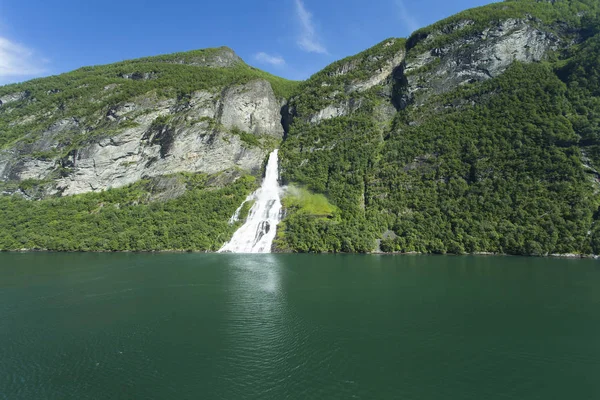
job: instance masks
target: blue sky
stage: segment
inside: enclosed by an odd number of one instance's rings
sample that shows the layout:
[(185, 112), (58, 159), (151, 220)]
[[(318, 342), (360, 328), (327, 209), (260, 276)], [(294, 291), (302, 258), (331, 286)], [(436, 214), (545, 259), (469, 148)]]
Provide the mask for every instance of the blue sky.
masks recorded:
[(206, 1), (162, 0), (0, 0), (0, 84), (23, 81), (35, 77), (62, 73), (87, 65), (105, 64), (138, 57), (226, 45), (232, 48), (249, 64), (290, 79), (305, 79), (333, 61), (359, 52), (389, 37), (407, 37), (412, 31), (465, 9), (487, 4), (492, 0), (231, 0)]

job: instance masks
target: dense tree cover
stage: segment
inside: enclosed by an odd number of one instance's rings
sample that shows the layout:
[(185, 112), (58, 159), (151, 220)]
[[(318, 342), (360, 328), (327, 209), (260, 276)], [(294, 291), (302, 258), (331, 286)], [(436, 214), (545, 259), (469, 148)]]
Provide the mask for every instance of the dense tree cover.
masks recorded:
[(568, 84), (568, 97), (575, 109), (577, 116), (572, 118), (574, 128), (581, 137), (581, 145), (586, 156), (590, 157), (595, 167), (600, 167), (600, 119), (600, 33), (600, 20), (590, 20), (588, 33), (592, 36), (577, 48), (572, 50), (572, 56), (558, 72), (561, 79)]
[(58, 251), (154, 251), (165, 250), (188, 251), (216, 251), (228, 240), (239, 225), (229, 225), (228, 220), (249, 193), (256, 188), (256, 179), (251, 176), (245, 176), (222, 188), (211, 186), (211, 181), (217, 178), (199, 174), (182, 174), (175, 176), (187, 186), (186, 192), (180, 197), (163, 202), (150, 200), (153, 189), (152, 181), (144, 180), (127, 187), (69, 197), (32, 201), (13, 196), (0, 196), (0, 250), (43, 249)]
[(373, 225), (368, 222), (365, 208), (366, 184), (369, 180), (373, 169), (374, 157), (380, 145), (381, 134), (374, 121), (365, 114), (357, 114), (352, 116), (336, 118), (324, 121), (317, 125), (310, 125), (299, 121), (292, 126), (281, 152), (281, 172), (284, 182), (291, 181), (303, 184), (311, 191), (325, 194), (330, 201), (339, 208), (339, 218), (332, 219), (316, 218), (311, 214), (290, 212), (283, 228), (288, 248), (298, 251), (366, 252), (372, 250), (374, 238), (379, 234)]
[[(372, 251), (375, 247), (375, 239), (384, 237), (380, 249), (390, 252), (468, 253), (481, 252), (542, 255), (557, 253), (600, 253), (599, 189), (600, 91), (600, 39), (596, 36), (599, 23), (589, 15), (578, 21), (586, 40), (553, 63), (513, 64), (503, 75), (485, 82), (460, 87), (453, 92), (431, 98), (426, 106), (408, 108), (398, 112), (392, 126), (382, 136), (370, 110), (359, 109), (349, 116), (334, 118), (313, 126), (298, 120), (293, 124), (282, 149), (282, 174), (285, 180), (303, 183), (312, 191), (324, 194), (339, 210), (339, 218), (326, 219), (291, 213), (284, 222), (285, 236), (280, 246), (298, 251)], [(522, 1), (509, 4), (503, 11), (537, 7), (537, 3)], [(556, 3), (561, 7), (593, 7), (591, 3), (573, 1)]]
[(467, 106), (428, 119), (418, 126), (402, 126), (392, 133), (386, 142), (377, 175), (379, 186), (374, 188), (374, 207), (384, 213), (388, 227), (398, 235), (397, 239), (384, 241), (383, 249), (389, 251), (462, 252), (493, 252), (515, 254), (579, 253), (588, 254), (599, 249), (592, 249), (592, 238), (589, 234), (598, 199), (594, 194), (591, 179), (583, 170), (577, 136), (568, 117), (572, 110), (566, 98), (567, 89), (548, 66), (537, 64), (525, 65), (515, 64), (499, 78), (485, 83), (473, 96), (494, 92), (487, 102), (471, 107)]

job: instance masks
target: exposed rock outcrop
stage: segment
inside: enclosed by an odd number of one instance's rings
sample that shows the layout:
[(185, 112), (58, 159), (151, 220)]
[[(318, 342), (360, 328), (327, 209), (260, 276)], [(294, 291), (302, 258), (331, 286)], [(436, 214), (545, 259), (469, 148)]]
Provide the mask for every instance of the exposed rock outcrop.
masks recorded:
[(126, 130), (123, 134), (93, 144), (77, 152), (73, 157), (73, 164), (69, 175), (57, 181), (56, 190), (65, 195), (69, 195), (105, 189), (111, 187), (120, 187), (134, 182), (144, 177), (160, 176), (166, 173), (191, 172), (215, 173), (235, 166), (248, 170), (259, 170), (264, 157), (264, 151), (259, 148), (247, 149), (238, 137), (222, 132), (212, 132), (205, 122), (192, 127), (176, 126), (172, 128), (172, 140), (167, 152), (161, 154), (161, 143), (153, 140), (152, 136), (146, 139), (146, 125)]
[[(85, 127), (75, 118), (62, 119), (52, 124), (32, 143), (20, 144), (13, 148), (0, 151), (0, 179), (7, 181), (19, 181), (30, 179), (52, 182), (47, 189), (47, 194), (71, 195), (124, 186), (146, 177), (153, 177), (180, 172), (201, 172), (211, 174), (237, 167), (255, 173), (259, 171), (267, 151), (259, 146), (249, 146), (237, 132), (242, 131), (260, 137), (267, 136), (283, 138), (283, 130), (280, 119), (280, 105), (268, 81), (255, 80), (246, 84), (224, 88), (223, 92), (197, 91), (185, 102), (175, 99), (159, 100), (151, 94), (113, 106), (92, 126)], [(65, 156), (69, 141), (64, 137), (91, 136), (85, 143)], [(44, 152), (44, 157), (35, 154)]]
[(211, 49), (208, 51), (202, 51), (194, 52), (193, 57), (183, 57), (174, 56), (170, 62), (180, 64), (218, 68), (231, 67), (239, 63), (243, 63), (243, 60), (229, 47), (224, 46), (217, 49)]
[[(316, 100), (324, 105), (320, 109), (307, 111), (298, 108), (296, 99), (291, 99), (290, 104), (284, 115), (287, 124), (291, 118), (299, 117), (312, 124), (316, 124), (329, 119), (349, 115), (358, 110), (367, 103), (363, 100), (371, 94), (367, 93), (373, 91), (391, 104), (395, 82), (395, 73), (399, 66), (403, 63), (406, 56), (403, 39), (392, 38), (384, 41), (373, 48), (359, 54), (337, 62), (329, 66), (324, 70), (309, 79), (307, 84), (320, 85), (323, 98)], [(388, 112), (378, 114), (387, 118)], [(303, 93), (298, 97), (304, 97)]]
[(17, 92), (0, 97), (0, 107), (7, 104), (14, 102), (19, 101), (26, 99), (29, 95), (29, 93), (25, 92)]
[(244, 85), (231, 87), (224, 90), (220, 104), (219, 119), (222, 124), (227, 128), (236, 128), (240, 130), (257, 134), (265, 134), (277, 137), (283, 137), (283, 130), (280, 119), (281, 106), (274, 93), (269, 83), (263, 80), (256, 80)]
[[(558, 50), (562, 39), (548, 27), (544, 27), (534, 21), (521, 19), (507, 19), (476, 33), (464, 36), (440, 48), (436, 48), (408, 57), (403, 71), (407, 79), (407, 90), (417, 105), (423, 102), (429, 95), (443, 93), (454, 89), (460, 85), (486, 80), (500, 75), (514, 62), (540, 62), (549, 50)], [(424, 43), (431, 42), (438, 36), (460, 30), (472, 25), (472, 21), (464, 21), (449, 25), (423, 39)]]

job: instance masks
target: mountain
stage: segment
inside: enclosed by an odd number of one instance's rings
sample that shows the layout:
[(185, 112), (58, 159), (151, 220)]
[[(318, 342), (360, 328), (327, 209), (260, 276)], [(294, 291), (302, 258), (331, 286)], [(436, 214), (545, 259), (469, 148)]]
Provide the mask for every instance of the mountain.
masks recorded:
[(71, 73), (0, 88), (0, 241), (0, 249), (107, 250), (216, 250), (231, 236), (236, 226), (227, 224), (230, 216), (256, 186), (269, 150), (280, 147), (281, 180), (290, 188), (283, 200), (286, 213), (275, 242), (276, 251), (327, 252), (389, 252), (547, 254), (598, 254), (600, 250), (599, 200), (600, 132), (600, 2), (591, 0), (553, 1), (513, 0), (469, 10), (417, 31), (407, 39), (390, 38), (361, 53), (333, 63), (304, 82), (289, 82), (248, 66), (228, 48), (210, 49), (80, 69)]
[(42, 196), (78, 194), (131, 184), (142, 178), (187, 171), (214, 173), (237, 167), (257, 172), (265, 155), (264, 147), (283, 136), (280, 112), (288, 91), (294, 84), (249, 67), (229, 48), (220, 48), (135, 60), (107, 66), (85, 68), (66, 74), (2, 88), (0, 92), (2, 134), (0, 138), (0, 173), (4, 181), (35, 181)]
[(291, 99), (289, 109), (294, 118), (282, 147), (282, 176), (285, 182), (303, 185), (311, 191), (323, 193), (339, 211), (321, 219), (298, 207), (289, 214), (280, 232), (280, 248), (288, 250), (313, 251), (372, 251), (376, 240), (386, 252), (472, 253), (485, 252), (517, 254), (598, 253), (598, 91), (598, 1), (509, 1), (469, 10), (414, 33), (406, 42), (390, 39), (361, 54), (336, 63), (301, 84), (300, 93)]

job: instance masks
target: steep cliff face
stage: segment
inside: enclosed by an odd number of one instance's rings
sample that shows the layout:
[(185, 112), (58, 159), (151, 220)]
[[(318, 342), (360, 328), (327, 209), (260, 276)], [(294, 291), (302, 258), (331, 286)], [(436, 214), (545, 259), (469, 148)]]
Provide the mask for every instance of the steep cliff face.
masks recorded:
[[(79, 98), (73, 103), (56, 101), (52, 97), (63, 91), (59, 88), (36, 94), (29, 90), (3, 94), (0, 115), (8, 129), (20, 127), (23, 134), (11, 142), (6, 142), (0, 152), (0, 180), (7, 182), (36, 181), (44, 188), (37, 195), (71, 195), (122, 187), (144, 178), (181, 172), (215, 173), (233, 168), (240, 168), (254, 174), (258, 173), (266, 154), (275, 141), (282, 140), (281, 109), (282, 97), (277, 97), (266, 73), (256, 73), (244, 64), (229, 48), (138, 60), (127, 63), (118, 71), (110, 71), (104, 86), (92, 80), (100, 73), (93, 71), (81, 79)], [(209, 79), (201, 85), (202, 89), (182, 93), (168, 75), (178, 73), (178, 66), (193, 76), (209, 75)], [(48, 101), (48, 106), (37, 106), (41, 101)], [(86, 80), (91, 80), (96, 87), (92, 89)], [(27, 112), (27, 108), (34, 109), (35, 113)], [(150, 68), (138, 68), (149, 64)]]
[[(448, 92), (460, 85), (471, 84), (499, 76), (514, 62), (540, 62), (546, 57), (549, 51), (556, 51), (567, 46), (573, 40), (566, 34), (554, 33), (552, 27), (544, 25), (534, 17), (527, 19), (510, 19), (495, 21), (481, 31), (471, 32), (463, 37), (459, 36), (453, 41), (442, 46), (420, 52), (416, 48), (403, 69), (408, 81), (407, 93), (416, 104), (422, 105), (430, 95)], [(475, 21), (465, 20), (444, 27), (429, 34), (421, 43), (417, 41), (415, 45), (425, 47), (430, 43), (434, 43), (437, 38), (449, 33), (456, 33), (473, 25)]]
[(276, 98), (270, 85), (267, 81), (261, 80), (256, 80), (244, 85), (240, 85), (227, 88), (222, 95), (223, 99), (219, 104), (219, 119), (222, 125), (228, 128), (235, 128), (258, 135), (269, 135), (281, 139), (283, 135), (283, 128), (281, 124), (281, 101)]
[(300, 85), (297, 96), (292, 97), (286, 110), (286, 115), (288, 123), (295, 119), (316, 124), (322, 121), (337, 117), (347, 116), (359, 110), (368, 108), (372, 111), (376, 108), (382, 113), (388, 116), (396, 113), (392, 103), (395, 82), (394, 73), (402, 64), (406, 55), (404, 39), (390, 38), (363, 52), (339, 61), (327, 67)]

